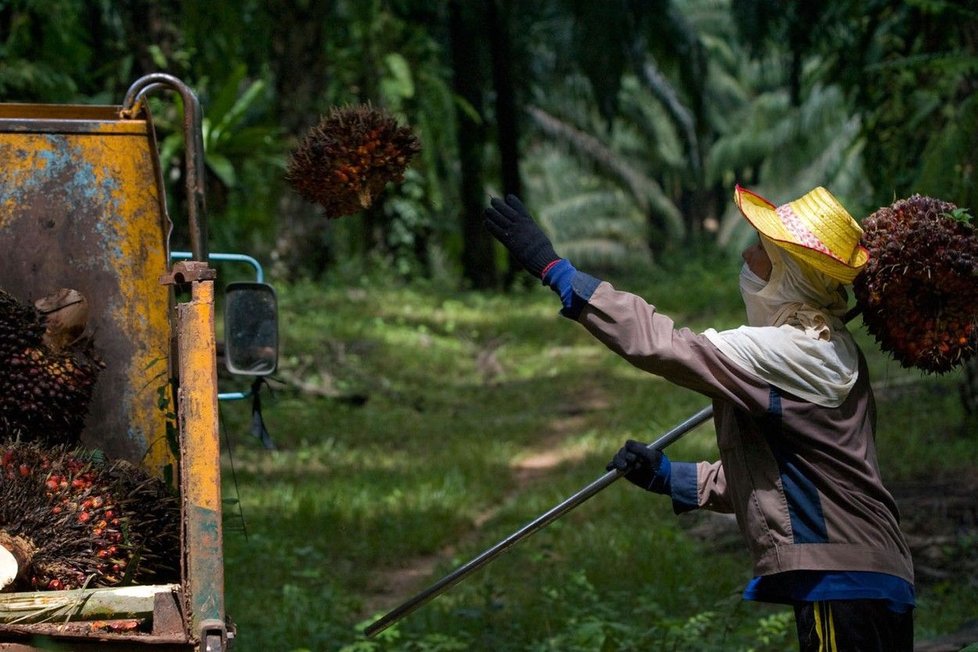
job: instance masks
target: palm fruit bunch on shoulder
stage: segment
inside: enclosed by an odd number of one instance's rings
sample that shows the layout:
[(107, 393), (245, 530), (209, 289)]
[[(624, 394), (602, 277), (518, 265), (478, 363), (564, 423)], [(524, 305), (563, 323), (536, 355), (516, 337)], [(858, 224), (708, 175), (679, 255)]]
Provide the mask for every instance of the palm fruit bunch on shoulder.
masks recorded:
[(109, 462), (96, 453), (64, 447), (48, 448), (34, 444), (0, 444), (0, 544), (12, 553), (18, 564), (14, 582), (4, 590), (54, 590), (102, 587), (136, 584), (178, 582), (180, 573), (179, 501), (162, 480), (152, 477), (141, 467), (122, 461)]
[(322, 207), (327, 218), (336, 218), (368, 208), (389, 182), (402, 182), (404, 171), (411, 160), (421, 149), (420, 142), (409, 127), (399, 125), (395, 118), (386, 112), (368, 104), (334, 108), (308, 131), (291, 153), (285, 177), (290, 186), (303, 198)]
[(914, 195), (880, 208), (864, 220), (862, 244), (871, 252), (871, 259), (852, 285), (866, 327), (882, 348), (905, 367), (914, 367), (929, 373), (945, 373), (974, 355), (978, 347), (978, 235), (970, 214), (949, 202), (921, 195)]
[[(91, 338), (78, 336), (78, 319), (87, 319), (87, 313), (74, 313), (81, 316), (68, 323), (57, 318), (60, 308), (53, 308), (47, 313), (0, 290), (0, 370), (0, 440), (38, 441), (48, 443), (76, 443), (79, 439), (97, 378), (104, 365), (95, 352)], [(37, 302), (43, 305), (55, 303), (47, 296)]]

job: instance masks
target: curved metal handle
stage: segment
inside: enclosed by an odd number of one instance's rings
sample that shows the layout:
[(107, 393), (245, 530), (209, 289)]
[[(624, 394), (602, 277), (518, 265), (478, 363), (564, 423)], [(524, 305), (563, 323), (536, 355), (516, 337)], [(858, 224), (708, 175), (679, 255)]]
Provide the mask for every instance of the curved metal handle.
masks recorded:
[(207, 262), (208, 256), (204, 183), (204, 155), (202, 133), (202, 114), (198, 98), (191, 88), (179, 79), (166, 73), (153, 73), (142, 77), (132, 84), (127, 92), (121, 111), (122, 117), (131, 118), (140, 112), (146, 93), (162, 88), (168, 88), (179, 93), (182, 99), (184, 112), (184, 137), (187, 161), (186, 186), (188, 201), (188, 218), (190, 226), (190, 244), (194, 260)]

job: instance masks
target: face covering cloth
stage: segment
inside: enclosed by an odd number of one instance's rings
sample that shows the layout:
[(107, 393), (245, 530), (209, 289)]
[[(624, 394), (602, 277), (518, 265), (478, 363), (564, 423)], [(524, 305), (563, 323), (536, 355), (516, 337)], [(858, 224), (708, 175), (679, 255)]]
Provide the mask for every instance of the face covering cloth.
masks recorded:
[(839, 282), (798, 261), (762, 236), (761, 240), (772, 264), (771, 276), (767, 282), (755, 275), (745, 264), (740, 274), (740, 287), (748, 317), (748, 325), (720, 332), (710, 328), (703, 333), (723, 354), (740, 367), (758, 376), (777, 388), (821, 406), (836, 407), (844, 401), (858, 376), (858, 355), (856, 346), (842, 319), (847, 307), (845, 295)]

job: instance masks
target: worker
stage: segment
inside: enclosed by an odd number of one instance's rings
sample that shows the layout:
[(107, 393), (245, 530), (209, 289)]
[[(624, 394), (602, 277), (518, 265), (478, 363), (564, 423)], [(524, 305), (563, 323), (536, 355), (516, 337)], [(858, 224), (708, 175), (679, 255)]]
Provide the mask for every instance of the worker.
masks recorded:
[(911, 553), (899, 527), (896, 503), (881, 481), (875, 442), (876, 410), (865, 360), (843, 321), (847, 303), (846, 289), (868, 260), (869, 252), (859, 244), (862, 229), (836, 198), (821, 186), (780, 207), (737, 185), (733, 199), (759, 238), (744, 250), (739, 282), (747, 313), (747, 325), (731, 330), (695, 332), (682, 328), (638, 296), (575, 269), (571, 262), (557, 255), (550, 241), (517, 197), (492, 198), (485, 212), (485, 226), (525, 269), (559, 294), (563, 315), (577, 322), (631, 365), (712, 398), (719, 462), (680, 462), (635, 440), (628, 440), (608, 465), (645, 490), (670, 496), (676, 514), (699, 508), (734, 514), (753, 560), (753, 576), (743, 593), (745, 599), (793, 605), (800, 650), (869, 650), (885, 652), (912, 651), (914, 595)]

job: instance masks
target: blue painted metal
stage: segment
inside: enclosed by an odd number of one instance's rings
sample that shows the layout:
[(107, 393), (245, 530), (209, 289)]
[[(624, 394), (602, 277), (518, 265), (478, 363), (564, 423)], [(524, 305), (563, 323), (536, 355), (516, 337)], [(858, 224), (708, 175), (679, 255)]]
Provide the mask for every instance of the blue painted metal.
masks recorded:
[[(264, 273), (263, 268), (259, 262), (254, 258), (248, 255), (232, 253), (209, 253), (209, 261), (219, 261), (242, 262), (250, 264), (255, 270), (256, 276), (255, 280), (258, 282), (264, 282)], [(181, 251), (176, 251), (170, 253), (171, 259), (192, 259), (193, 256), (191, 252)]]

